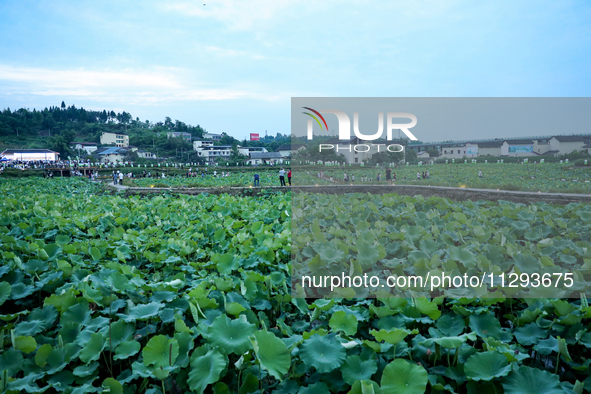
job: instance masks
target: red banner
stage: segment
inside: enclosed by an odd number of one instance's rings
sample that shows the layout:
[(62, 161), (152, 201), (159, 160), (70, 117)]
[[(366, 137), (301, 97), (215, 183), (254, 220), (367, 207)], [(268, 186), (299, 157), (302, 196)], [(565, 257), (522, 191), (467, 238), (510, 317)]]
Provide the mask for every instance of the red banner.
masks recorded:
[(253, 141), (259, 141), (259, 134), (257, 133), (250, 133), (250, 140)]

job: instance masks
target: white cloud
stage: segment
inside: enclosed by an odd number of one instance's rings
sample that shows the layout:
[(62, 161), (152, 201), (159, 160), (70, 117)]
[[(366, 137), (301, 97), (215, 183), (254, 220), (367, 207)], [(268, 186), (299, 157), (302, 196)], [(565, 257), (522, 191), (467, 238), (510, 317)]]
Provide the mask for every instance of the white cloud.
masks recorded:
[(159, 68), (152, 70), (99, 70), (73, 69), (61, 70), (27, 67), (15, 67), (0, 64), (0, 90), (3, 94), (17, 97), (31, 95), (35, 96), (78, 97), (85, 97), (90, 99), (111, 102), (152, 104), (207, 100), (227, 100), (249, 98), (273, 101), (278, 99), (282, 96), (259, 86), (243, 86), (239, 88), (225, 87), (211, 87), (193, 80), (188, 70), (173, 68)]

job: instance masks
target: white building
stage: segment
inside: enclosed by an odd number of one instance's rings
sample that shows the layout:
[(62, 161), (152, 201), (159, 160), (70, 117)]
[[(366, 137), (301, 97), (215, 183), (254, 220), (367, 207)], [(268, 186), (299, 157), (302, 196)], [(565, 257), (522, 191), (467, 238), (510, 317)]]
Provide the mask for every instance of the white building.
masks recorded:
[(193, 149), (194, 151), (198, 151), (199, 149), (200, 148), (212, 146), (214, 145), (214, 142), (210, 140), (205, 140), (197, 139), (193, 141)]
[(123, 162), (125, 157), (129, 150), (125, 148), (117, 147), (104, 147), (96, 150), (93, 155), (99, 158), (100, 162), (105, 163), (112, 163)]
[(479, 156), (493, 156), (497, 157), (501, 155), (501, 148), (503, 144), (503, 141), (489, 141), (485, 142), (477, 142), (478, 148), (478, 152)]
[(70, 148), (81, 153), (81, 151), (83, 151), (87, 153), (85, 154), (90, 154), (98, 149), (98, 145), (96, 143), (84, 142), (72, 142), (70, 146)]
[(583, 146), (586, 144), (586, 140), (590, 139), (582, 136), (553, 136), (549, 141), (550, 150), (556, 151), (561, 155), (570, 153), (574, 151), (579, 151), (584, 150)]
[(280, 164), (284, 163), (284, 158), (280, 153), (276, 152), (253, 152), (250, 154), (250, 158), (247, 162), (252, 165), (271, 164), (271, 165)]
[(232, 146), (228, 145), (220, 146), (216, 146), (212, 145), (204, 145), (199, 147), (195, 149), (198, 154), (198, 156), (203, 158), (208, 161), (214, 161), (217, 157), (227, 158), (231, 156), (232, 150)]
[(501, 147), (501, 156), (518, 157), (537, 156), (537, 152), (534, 152), (534, 141), (530, 139), (517, 139), (513, 140), (505, 140)]
[(444, 147), (439, 158), (448, 159), (474, 158), (478, 156), (478, 151), (479, 145), (475, 143), (460, 143), (455, 146), (449, 147)]
[(51, 150), (45, 149), (7, 149), (0, 153), (0, 158), (4, 158), (11, 161), (15, 160), (22, 161), (55, 161), (59, 160), (59, 153)]
[(305, 145), (303, 144), (291, 144), (287, 145), (283, 145), (278, 148), (275, 152), (277, 152), (281, 154), (281, 156), (286, 157), (290, 157), (296, 152), (301, 149), (305, 149)]
[(191, 133), (185, 132), (167, 132), (167, 137), (168, 139), (173, 138), (182, 138), (186, 140), (187, 142), (191, 142), (192, 138), (192, 137)]
[(157, 158), (155, 154), (154, 153), (142, 150), (136, 150), (135, 152), (138, 156), (140, 158), (151, 159), (155, 159)]
[(224, 134), (225, 133), (219, 134), (209, 133), (205, 133), (204, 135), (203, 133), (203, 138), (215, 141), (219, 141), (222, 137)]
[(102, 132), (100, 139), (100, 143), (103, 145), (114, 145), (118, 147), (125, 147), (129, 146), (129, 136), (124, 133), (120, 133)]

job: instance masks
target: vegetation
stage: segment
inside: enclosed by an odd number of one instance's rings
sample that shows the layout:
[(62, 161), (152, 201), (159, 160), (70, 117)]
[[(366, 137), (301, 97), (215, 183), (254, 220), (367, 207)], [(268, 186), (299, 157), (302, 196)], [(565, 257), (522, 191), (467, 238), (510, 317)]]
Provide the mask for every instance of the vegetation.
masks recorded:
[[(300, 205), (292, 206), (290, 194), (269, 194), (256, 197), (163, 195), (147, 198), (103, 194), (100, 184), (80, 179), (28, 179), (0, 179), (0, 250), (2, 261), (0, 268), (0, 392), (22, 392), (199, 393), (394, 393), (420, 394), (424, 392), (579, 393), (591, 385), (589, 369), (591, 341), (591, 309), (584, 294), (579, 299), (531, 298), (391, 298), (367, 299), (338, 298), (308, 299), (291, 297), (292, 220), (298, 221)], [(384, 222), (367, 230), (363, 242), (392, 225), (386, 251), (404, 260), (403, 251), (418, 261), (426, 254), (461, 270), (469, 264), (466, 253), (479, 256), (499, 241), (506, 255), (515, 258), (529, 251), (543, 254), (535, 259), (565, 260), (573, 266), (589, 263), (589, 216), (588, 207), (457, 202), (389, 195), (374, 198), (353, 195), (336, 197), (318, 196), (316, 203), (339, 216), (351, 209)], [(468, 251), (438, 253), (440, 241)], [(439, 230), (439, 237), (422, 230), (430, 220)], [(491, 264), (504, 264), (494, 250), (489, 250)], [(337, 238), (343, 233), (326, 229), (319, 235)], [(311, 242), (312, 248), (325, 241), (318, 237)], [(384, 205), (404, 215), (386, 213)]]
[[(182, 132), (191, 134), (192, 138), (202, 138), (206, 130), (199, 125), (192, 126), (178, 120), (173, 121), (169, 116), (162, 122), (142, 121), (126, 112), (116, 113), (112, 110), (95, 111), (69, 106), (62, 102), (61, 106), (52, 106), (39, 111), (23, 108), (13, 111), (8, 108), (0, 112), (0, 149), (11, 148), (26, 148), (51, 149), (60, 153), (62, 158), (79, 155), (84, 152), (71, 151), (70, 146), (71, 142), (100, 142), (100, 135), (105, 132), (127, 133), (130, 138), (130, 145), (155, 153), (159, 157), (181, 162), (198, 162), (202, 160), (193, 149), (193, 145), (182, 138), (168, 138), (168, 132)], [(289, 144), (289, 138), (278, 132), (276, 136), (264, 136), (259, 142), (239, 141), (229, 135), (223, 135), (221, 140), (214, 143), (219, 145), (266, 146), (271, 151), (284, 144)], [(131, 155), (129, 160), (139, 161)]]

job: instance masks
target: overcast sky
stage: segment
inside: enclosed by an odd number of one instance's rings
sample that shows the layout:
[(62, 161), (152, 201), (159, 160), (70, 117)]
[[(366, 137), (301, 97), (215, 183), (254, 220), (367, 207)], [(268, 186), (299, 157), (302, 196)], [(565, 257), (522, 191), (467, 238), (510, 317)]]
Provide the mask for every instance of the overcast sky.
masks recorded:
[[(225, 132), (243, 139), (251, 132), (290, 133), (290, 97), (576, 97), (591, 96), (591, 3), (578, 1), (404, 1), (283, 0), (121, 1), (4, 0), (0, 2), (0, 108), (42, 108), (62, 103), (92, 109), (124, 110), (143, 120), (162, 121), (165, 116), (203, 127), (214, 133)], [(474, 134), (473, 138), (491, 138)]]

